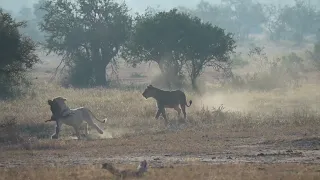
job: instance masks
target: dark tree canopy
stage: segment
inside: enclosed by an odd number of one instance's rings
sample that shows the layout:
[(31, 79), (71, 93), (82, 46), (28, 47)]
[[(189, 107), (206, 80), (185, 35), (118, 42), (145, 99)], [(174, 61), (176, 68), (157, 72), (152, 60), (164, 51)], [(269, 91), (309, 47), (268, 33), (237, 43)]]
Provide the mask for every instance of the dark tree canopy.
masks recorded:
[(199, 77), (206, 66), (216, 65), (216, 62), (227, 61), (229, 53), (233, 51), (235, 42), (230, 34), (225, 34), (224, 30), (209, 23), (204, 23), (198, 18), (185, 13), (179, 12), (175, 9), (173, 9), (168, 12), (160, 12), (153, 14), (147, 13), (143, 16), (138, 17), (130, 40), (126, 45), (123, 52), (123, 56), (128, 62), (134, 66), (139, 63), (144, 62), (153, 61), (157, 63), (162, 73), (169, 74), (171, 78), (180, 74), (184, 74), (183, 70), (190, 72), (190, 77), (194, 87), (196, 78)]
[(0, 87), (1, 95), (6, 95), (4, 94), (9, 93), (13, 86), (18, 86), (24, 76), (25, 72), (33, 67), (36, 63), (40, 61), (38, 57), (35, 53), (37, 45), (28, 37), (25, 37), (20, 34), (19, 28), (26, 26), (25, 22), (15, 22), (12, 18), (10, 14), (3, 12), (0, 8)]
[(199, 18), (194, 18), (194, 22), (191, 27), (188, 28), (188, 34), (186, 34), (186, 41), (183, 41), (184, 46), (186, 51), (184, 52), (187, 66), (187, 69), (193, 85), (196, 89), (195, 80), (202, 74), (205, 67), (212, 67), (218, 70), (224, 70), (228, 67), (230, 53), (232, 53), (235, 48), (235, 42), (231, 34), (226, 34), (224, 30), (220, 28), (209, 23), (202, 23)]
[(40, 8), (43, 12), (43, 21), (41, 24), (41, 30), (48, 34), (46, 48), (50, 51), (63, 55), (67, 65), (71, 68), (71, 72), (75, 72), (75, 79), (82, 79), (81, 84), (85, 86), (90, 83), (94, 85), (106, 85), (106, 67), (118, 53), (121, 46), (127, 39), (131, 28), (131, 18), (128, 13), (128, 9), (126, 5), (117, 3), (112, 0), (77, 0), (72, 2), (67, 0), (46, 0)]

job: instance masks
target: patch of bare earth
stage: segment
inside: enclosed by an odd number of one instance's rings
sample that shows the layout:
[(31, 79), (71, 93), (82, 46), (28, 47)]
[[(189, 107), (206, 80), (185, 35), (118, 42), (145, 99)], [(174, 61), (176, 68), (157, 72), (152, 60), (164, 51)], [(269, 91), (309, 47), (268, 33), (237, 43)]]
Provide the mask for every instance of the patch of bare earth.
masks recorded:
[(165, 129), (154, 132), (111, 139), (91, 140), (37, 140), (26, 145), (7, 145), (1, 147), (0, 160), (0, 166), (4, 167), (43, 166), (69, 166), (99, 164), (109, 161), (122, 164), (135, 164), (144, 159), (154, 166), (187, 165), (191, 163), (202, 164), (246, 163), (311, 163), (316, 164), (320, 163), (320, 139), (312, 129), (303, 127), (286, 129), (283, 127), (265, 128), (239, 129), (234, 128), (230, 129), (224, 128), (223, 129), (211, 127), (212, 128), (189, 128), (177, 131)]
[[(294, 164), (290, 163), (286, 164), (245, 164), (241, 163), (239, 164), (225, 164), (215, 165), (191, 164), (184, 166), (170, 165), (172, 166), (159, 167), (151, 166), (146, 174), (140, 179), (153, 180), (169, 180), (184, 179), (188, 180), (195, 179), (227, 179), (238, 180), (242, 179), (251, 180), (262, 179), (260, 180), (279, 179), (287, 180), (306, 179), (304, 180), (318, 179), (320, 176), (319, 165)], [(23, 180), (27, 179), (40, 180), (46, 179), (47, 180), (65, 179), (72, 180), (85, 180), (116, 179), (108, 171), (104, 170), (98, 165), (81, 165), (83, 166), (63, 167), (45, 167), (41, 166), (35, 167), (28, 167), (13, 169), (0, 169), (1, 177), (0, 175), (0, 180), (14, 179), (17, 180)], [(118, 165), (117, 168), (136, 168), (133, 166), (124, 166)], [(136, 178), (127, 178), (131, 180)]]

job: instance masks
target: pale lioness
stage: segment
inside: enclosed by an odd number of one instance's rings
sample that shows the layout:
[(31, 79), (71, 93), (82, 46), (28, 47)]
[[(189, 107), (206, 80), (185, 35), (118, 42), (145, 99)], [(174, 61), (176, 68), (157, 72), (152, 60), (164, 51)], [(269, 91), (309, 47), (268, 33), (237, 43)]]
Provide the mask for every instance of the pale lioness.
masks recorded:
[(79, 140), (80, 138), (80, 127), (85, 120), (86, 124), (86, 134), (88, 134), (88, 125), (95, 128), (100, 134), (103, 134), (103, 131), (93, 122), (93, 118), (94, 119), (102, 123), (106, 123), (106, 119), (102, 120), (97, 119), (94, 115), (89, 109), (85, 107), (81, 107), (73, 109), (71, 109), (65, 104), (66, 98), (61, 97), (57, 97), (52, 100), (48, 100), (48, 105), (49, 103), (53, 116), (52, 114), (51, 119), (46, 121), (56, 121), (56, 125), (55, 134), (52, 135), (52, 139), (58, 139), (62, 124), (65, 124), (73, 127), (77, 136)]
[(147, 100), (150, 97), (154, 98), (157, 102), (158, 111), (157, 112), (155, 118), (158, 119), (161, 113), (165, 121), (166, 125), (168, 123), (167, 118), (165, 112), (165, 108), (171, 108), (175, 109), (178, 113), (178, 116), (180, 116), (182, 110), (184, 117), (185, 120), (186, 118), (186, 106), (190, 107), (192, 103), (192, 100), (189, 101), (189, 106), (187, 103), (186, 97), (185, 93), (180, 90), (170, 91), (165, 91), (152, 86), (153, 85), (148, 85), (147, 87), (142, 94)]

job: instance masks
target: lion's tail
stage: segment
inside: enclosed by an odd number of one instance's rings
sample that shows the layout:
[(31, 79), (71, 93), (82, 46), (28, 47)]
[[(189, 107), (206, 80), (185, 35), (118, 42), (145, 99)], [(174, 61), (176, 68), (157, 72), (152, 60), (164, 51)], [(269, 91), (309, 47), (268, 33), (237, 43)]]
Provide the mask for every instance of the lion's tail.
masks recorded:
[(106, 123), (107, 119), (108, 118), (104, 118), (103, 120), (98, 119), (89, 108), (88, 110), (93, 117), (98, 121), (102, 123)]

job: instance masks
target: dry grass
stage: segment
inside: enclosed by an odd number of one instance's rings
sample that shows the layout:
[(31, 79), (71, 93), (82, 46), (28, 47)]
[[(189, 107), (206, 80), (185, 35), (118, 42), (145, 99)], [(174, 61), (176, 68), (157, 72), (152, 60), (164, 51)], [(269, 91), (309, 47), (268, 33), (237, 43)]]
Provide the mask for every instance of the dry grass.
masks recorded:
[[(265, 123), (280, 122), (291, 124), (310, 124), (318, 123), (318, 116), (317, 107), (319, 107), (320, 103), (317, 99), (320, 95), (320, 86), (316, 85), (305, 85), (300, 88), (293, 90), (288, 90), (280, 89), (268, 92), (251, 92), (247, 91), (239, 92), (210, 92), (202, 97), (188, 95), (188, 99), (192, 99), (194, 103), (191, 108), (187, 108), (188, 114), (188, 121), (194, 124), (202, 125), (202, 123), (214, 125), (218, 123), (226, 124), (233, 123), (240, 124), (245, 120), (260, 125)], [(31, 95), (23, 99), (11, 101), (4, 101), (0, 102), (0, 119), (5, 119), (9, 117), (14, 117), (19, 125), (28, 126), (23, 129), (28, 132), (28, 128), (36, 127), (48, 131), (48, 124), (43, 122), (50, 117), (51, 113), (47, 104), (47, 100), (57, 96), (62, 96), (68, 98), (67, 102), (70, 107), (74, 107), (85, 106), (91, 109), (99, 118), (108, 118), (107, 127), (118, 128), (129, 128), (136, 131), (161, 126), (160, 122), (153, 119), (156, 109), (154, 100), (145, 100), (142, 96), (140, 91), (131, 91), (96, 89), (66, 89), (50, 84), (38, 86)], [(223, 103), (225, 107), (223, 120), (217, 120), (215, 113), (210, 112), (213, 107), (218, 107)], [(177, 120), (175, 110), (167, 110), (171, 119)], [(28, 133), (33, 133), (31, 128)]]
[[(106, 124), (98, 124), (106, 130), (104, 137), (100, 136), (92, 138), (104, 138), (136, 134), (143, 134), (162, 131), (164, 127), (161, 118), (159, 121), (153, 120), (156, 110), (155, 101), (150, 99), (146, 100), (142, 97), (141, 91), (130, 91), (106, 89), (67, 89), (51, 84), (43, 84), (37, 86), (26, 98), (17, 100), (0, 102), (0, 123), (6, 119), (12, 117), (16, 119), (21, 136), (35, 137), (40, 138), (48, 138), (54, 132), (54, 123), (44, 123), (44, 121), (50, 117), (51, 113), (47, 104), (47, 100), (57, 96), (62, 96), (67, 98), (67, 102), (70, 107), (74, 107), (85, 106), (91, 109), (100, 118), (109, 118)], [(301, 87), (293, 90), (279, 89), (267, 92), (252, 92), (248, 91), (234, 92), (213, 91), (206, 94), (201, 97), (190, 94), (187, 95), (188, 99), (192, 99), (194, 103), (187, 111), (188, 119), (186, 124), (188, 128), (223, 128), (227, 129), (234, 128), (238, 129), (279, 127), (280, 126), (288, 128), (293, 127), (304, 126), (312, 128), (320, 124), (320, 115), (317, 108), (320, 104), (318, 100), (320, 96), (320, 86), (312, 84), (306, 84)], [(180, 126), (181, 122), (177, 117), (177, 113), (171, 109), (167, 110), (173, 127)], [(63, 136), (70, 136), (74, 131), (67, 126), (63, 126)], [(216, 110), (222, 103), (225, 108), (222, 110)], [(91, 132), (95, 134), (95, 128)]]
[[(255, 164), (229, 164), (223, 165), (197, 165), (175, 166), (159, 168), (149, 168), (148, 172), (140, 179), (157, 180), (175, 180), (179, 179), (190, 180), (194, 180), (199, 179), (204, 180), (208, 179), (213, 180), (238, 180), (242, 179), (251, 180), (267, 180), (272, 179), (295, 180), (311, 180), (320, 178), (320, 165), (288, 164), (275, 165)], [(108, 179), (115, 179), (108, 171), (100, 169), (98, 165), (94, 166), (63, 167), (38, 167), (28, 168), (6, 169), (0, 169), (1, 176), (0, 180), (7, 180), (11, 179), (20, 180), (30, 179), (35, 180), (62, 180), (66, 179), (71, 180), (85, 180), (89, 179), (93, 180)], [(127, 167), (125, 168), (134, 168), (133, 166)], [(128, 179), (134, 179), (133, 177)]]

